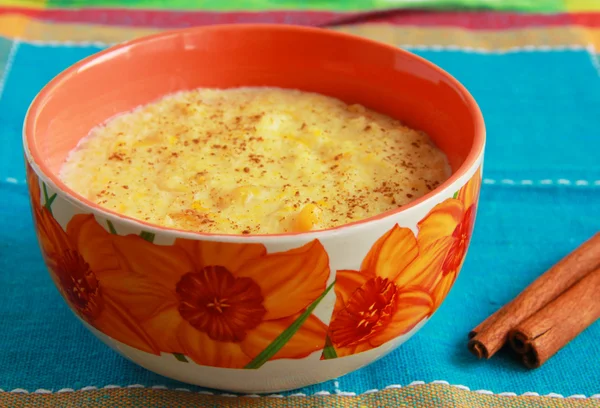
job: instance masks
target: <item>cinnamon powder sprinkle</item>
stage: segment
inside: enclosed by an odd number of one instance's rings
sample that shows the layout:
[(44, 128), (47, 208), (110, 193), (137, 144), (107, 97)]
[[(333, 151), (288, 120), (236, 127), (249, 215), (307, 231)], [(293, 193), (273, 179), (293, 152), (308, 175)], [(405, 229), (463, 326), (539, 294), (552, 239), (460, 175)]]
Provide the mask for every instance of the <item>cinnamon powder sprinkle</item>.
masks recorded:
[(309, 229), (314, 230), (333, 227), (376, 215), (405, 204), (429, 192), (449, 177), (449, 167), (445, 157), (425, 133), (408, 128), (398, 121), (358, 105), (348, 105), (341, 101), (318, 94), (272, 88), (240, 88), (225, 90), (201, 89), (169, 95), (158, 101), (116, 117), (91, 132), (68, 157), (59, 175), (69, 187), (104, 207), (154, 224), (201, 232), (249, 234), (279, 233)]

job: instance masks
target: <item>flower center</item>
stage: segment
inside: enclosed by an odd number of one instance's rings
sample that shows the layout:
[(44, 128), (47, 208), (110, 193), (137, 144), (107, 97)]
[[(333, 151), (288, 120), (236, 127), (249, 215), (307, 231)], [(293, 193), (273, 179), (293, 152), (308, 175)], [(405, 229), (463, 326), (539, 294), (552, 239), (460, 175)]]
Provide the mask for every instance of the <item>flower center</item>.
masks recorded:
[(378, 333), (388, 324), (396, 309), (395, 297), (398, 290), (397, 286), (386, 278), (375, 277), (366, 282), (352, 294), (345, 307), (335, 317), (330, 326), (330, 336), (333, 343), (339, 347), (352, 346), (364, 342)]
[(179, 314), (196, 329), (206, 333), (212, 340), (239, 342), (245, 339), (248, 331), (256, 327), (261, 323), (266, 311), (263, 305), (263, 298), (259, 286), (250, 278), (235, 278), (227, 268), (220, 266), (208, 266), (197, 272), (192, 272), (184, 274), (176, 286), (176, 290), (179, 300)]
[(223, 309), (227, 308), (231, 306), (227, 302), (229, 301), (226, 299), (220, 299), (215, 298), (214, 301), (207, 304), (207, 307), (212, 308), (213, 308), (220, 313), (223, 313)]
[(76, 250), (66, 249), (58, 260), (57, 265), (57, 273), (62, 291), (72, 305), (74, 306), (81, 316), (87, 320), (92, 320), (98, 316), (102, 309), (103, 304), (98, 280), (89, 265)]

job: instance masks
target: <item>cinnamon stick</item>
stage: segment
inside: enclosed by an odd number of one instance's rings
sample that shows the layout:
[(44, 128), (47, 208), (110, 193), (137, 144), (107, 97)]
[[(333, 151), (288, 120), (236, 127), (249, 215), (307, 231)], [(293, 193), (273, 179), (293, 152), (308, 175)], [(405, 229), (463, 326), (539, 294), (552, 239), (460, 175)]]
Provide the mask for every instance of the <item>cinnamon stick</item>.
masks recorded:
[(545, 307), (521, 323), (509, 333), (509, 342), (513, 349), (523, 356), (523, 363), (530, 368), (535, 368), (540, 366), (571, 340), (593, 323), (600, 317), (600, 267), (584, 277), (573, 286)]
[(515, 298), (488, 318), (469, 333), (470, 340), (468, 344), (469, 350), (479, 358), (489, 358), (493, 355), (506, 343), (508, 332), (556, 298), (563, 292), (588, 273), (600, 266), (600, 233), (598, 233), (560, 261), (537, 279)]

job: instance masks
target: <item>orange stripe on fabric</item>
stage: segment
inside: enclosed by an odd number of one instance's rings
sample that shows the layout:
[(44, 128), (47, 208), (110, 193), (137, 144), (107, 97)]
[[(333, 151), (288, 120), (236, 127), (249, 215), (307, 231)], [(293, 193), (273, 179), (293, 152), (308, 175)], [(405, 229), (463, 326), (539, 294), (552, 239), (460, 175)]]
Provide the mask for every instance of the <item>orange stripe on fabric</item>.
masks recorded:
[[(528, 46), (539, 47), (582, 46), (586, 47), (592, 45), (596, 50), (600, 50), (600, 29), (576, 26), (554, 27), (540, 27), (511, 30), (480, 30), (474, 31), (458, 28), (428, 28), (379, 24), (362, 24), (335, 28), (338, 30), (397, 45), (418, 46), (454, 46), (462, 48), (466, 47), (493, 51)], [(79, 24), (56, 24), (43, 22), (18, 15), (0, 15), (0, 36), (11, 38), (19, 38), (25, 41), (84, 42), (103, 42), (109, 44), (128, 40), (161, 31), (153, 28), (135, 28)]]

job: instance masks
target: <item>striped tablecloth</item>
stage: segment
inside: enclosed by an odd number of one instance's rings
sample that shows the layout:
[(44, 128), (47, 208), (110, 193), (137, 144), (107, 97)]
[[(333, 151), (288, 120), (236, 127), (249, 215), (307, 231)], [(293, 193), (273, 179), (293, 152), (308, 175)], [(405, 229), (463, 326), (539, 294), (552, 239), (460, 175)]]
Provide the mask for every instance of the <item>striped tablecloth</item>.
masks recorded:
[[(344, 0), (171, 1), (65, 0), (0, 0), (0, 259), (0, 390), (0, 407), (51, 406), (239, 406), (243, 407), (476, 406), (564, 407), (600, 406), (600, 324), (592, 326), (540, 369), (528, 371), (506, 352), (485, 363), (474, 359), (465, 348), (467, 332), (570, 250), (600, 229), (600, 1), (582, 0)], [(349, 375), (322, 384), (274, 396), (234, 396), (182, 384), (153, 374), (124, 360), (95, 339), (71, 315), (48, 278), (33, 233), (26, 190), (21, 145), (21, 126), (28, 104), (43, 85), (68, 65), (116, 42), (170, 28), (238, 22), (271, 22), (320, 26), (353, 33), (409, 49), (442, 66), (464, 83), (480, 103), (488, 128), (488, 146), (481, 205), (472, 246), (456, 286), (431, 322), (407, 343), (383, 360)]]

